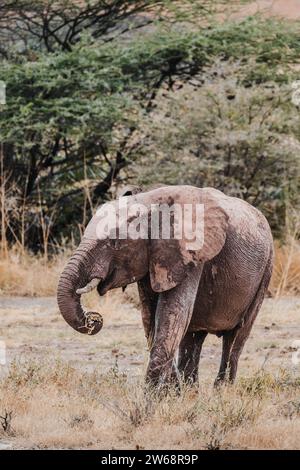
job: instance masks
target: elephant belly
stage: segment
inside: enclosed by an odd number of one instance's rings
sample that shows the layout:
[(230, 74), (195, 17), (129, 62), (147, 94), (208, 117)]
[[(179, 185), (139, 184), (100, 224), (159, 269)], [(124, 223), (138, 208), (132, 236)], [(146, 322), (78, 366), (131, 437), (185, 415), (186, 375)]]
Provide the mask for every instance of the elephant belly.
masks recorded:
[(252, 251), (250, 257), (249, 252), (249, 248), (244, 250), (240, 249), (235, 251), (228, 243), (217, 257), (204, 265), (203, 271), (194, 307), (192, 318), (189, 327), (189, 331), (205, 330), (214, 333), (232, 329), (241, 322), (246, 311), (255, 297), (263, 276), (268, 256), (268, 254), (263, 247), (257, 249), (255, 255)]

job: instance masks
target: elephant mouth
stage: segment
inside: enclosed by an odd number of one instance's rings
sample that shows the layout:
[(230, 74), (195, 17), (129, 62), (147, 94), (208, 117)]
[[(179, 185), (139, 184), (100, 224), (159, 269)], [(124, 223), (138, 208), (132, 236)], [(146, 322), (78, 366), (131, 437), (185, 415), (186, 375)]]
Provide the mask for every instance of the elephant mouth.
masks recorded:
[(115, 267), (111, 272), (105, 279), (100, 281), (97, 287), (97, 290), (100, 296), (101, 296), (105, 295), (107, 291), (111, 288), (114, 282), (116, 271)]

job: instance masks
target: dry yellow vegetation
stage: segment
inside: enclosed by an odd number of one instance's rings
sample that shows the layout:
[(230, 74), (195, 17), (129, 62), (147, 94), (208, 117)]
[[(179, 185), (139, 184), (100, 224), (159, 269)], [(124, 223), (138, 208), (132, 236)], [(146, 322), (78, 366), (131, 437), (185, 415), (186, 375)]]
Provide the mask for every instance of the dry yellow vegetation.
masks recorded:
[(0, 260), (0, 294), (5, 295), (32, 296), (47, 296), (56, 295), (56, 289), (59, 276), (62, 271), (67, 258), (70, 254), (68, 251), (51, 259), (46, 261), (42, 256), (35, 255), (19, 250), (16, 246), (5, 254)]
[(0, 310), (1, 320), (0, 339), (5, 340), (7, 351), (7, 366), (0, 366), (0, 417), (11, 414), (10, 429), (0, 429), (0, 442), (17, 449), (21, 448), (178, 449), (209, 449), (300, 448), (300, 403), (299, 399), (300, 367), (292, 361), (297, 351), (293, 342), (300, 339), (300, 299), (296, 297), (266, 299), (241, 357), (237, 384), (217, 390), (213, 390), (213, 381), (218, 369), (221, 352), (221, 340), (211, 334), (205, 343), (200, 363), (200, 387), (195, 389), (184, 388), (180, 397), (173, 392), (159, 402), (155, 396), (145, 396), (144, 377), (148, 354), (139, 312), (132, 302), (136, 301), (136, 292), (133, 285), (125, 295), (118, 289), (99, 299), (95, 293), (87, 294), (84, 303), (94, 307), (103, 314), (104, 326), (101, 332), (93, 338), (78, 334), (68, 326), (60, 315), (54, 297), (34, 298), (2, 297)]
[[(7, 252), (0, 260), (0, 294), (5, 295), (34, 296), (52, 296), (56, 295), (56, 289), (59, 276), (63, 269), (64, 265), (71, 253), (71, 250), (62, 251), (62, 253), (47, 261), (41, 256), (33, 255), (27, 252), (22, 252), (16, 247)], [(284, 295), (296, 295), (300, 293), (300, 243), (292, 237), (285, 244), (275, 243), (275, 262), (270, 289), (271, 294), (278, 297)]]
[(271, 278), (270, 291), (277, 297), (284, 295), (296, 295), (300, 293), (300, 243), (293, 238), (292, 238), (289, 243), (282, 245), (275, 243), (275, 260), (272, 279)]
[(70, 252), (66, 252), (47, 262), (41, 258), (11, 250), (0, 262), (0, 314), (1, 318), (0, 339), (6, 344), (7, 365), (0, 368), (0, 444), (17, 448), (189, 449), (253, 449), (300, 448), (300, 403), (299, 399), (300, 367), (292, 359), (297, 353), (296, 340), (300, 340), (300, 298), (295, 296), (299, 293), (300, 279), (300, 244), (293, 240), (285, 245), (276, 244), (275, 268), (270, 288), (273, 298), (266, 299), (241, 358), (237, 383), (215, 391), (212, 386), (218, 368), (221, 351), (221, 340), (210, 334), (204, 345), (200, 366), (200, 387), (194, 389), (184, 388), (178, 397), (174, 391), (160, 401), (153, 395), (145, 394), (144, 377), (148, 354), (138, 307), (138, 295), (134, 285), (128, 287), (124, 294), (119, 290), (112, 291), (100, 299), (94, 291), (83, 298), (86, 306), (102, 312), (105, 326), (100, 334), (92, 338), (74, 332), (64, 321), (58, 311), (55, 298), (57, 279)]
[(10, 432), (5, 436), (16, 448), (54, 448), (151, 449), (216, 449), (299, 448), (300, 416), (299, 386), (300, 378), (279, 370), (275, 375), (260, 370), (251, 377), (240, 379), (236, 386), (214, 391), (207, 383), (202, 383), (198, 390), (184, 389), (179, 397), (172, 393), (161, 401), (152, 395), (146, 395), (139, 380), (130, 380), (126, 375), (113, 370), (104, 375), (96, 373), (83, 373), (65, 364), (58, 362), (50, 364), (29, 362), (21, 365), (13, 364), (7, 377), (1, 384), (1, 406), (13, 412)]

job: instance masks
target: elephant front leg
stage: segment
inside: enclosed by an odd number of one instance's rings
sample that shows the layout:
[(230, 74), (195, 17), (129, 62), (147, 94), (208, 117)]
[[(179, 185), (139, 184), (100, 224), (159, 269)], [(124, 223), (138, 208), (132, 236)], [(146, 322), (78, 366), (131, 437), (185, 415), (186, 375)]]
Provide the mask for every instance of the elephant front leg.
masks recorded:
[(179, 350), (178, 365), (179, 372), (181, 376), (185, 383), (192, 384), (197, 383), (198, 379), (198, 371), (201, 352), (203, 343), (208, 333), (205, 331), (199, 331), (197, 332), (187, 332), (185, 336), (180, 344)]
[[(150, 279), (149, 274), (147, 276), (138, 282), (138, 288), (141, 306), (142, 320), (149, 351), (151, 351), (153, 344), (155, 332), (155, 317), (158, 299), (159, 294), (153, 291), (151, 287)], [(179, 372), (175, 360), (173, 360), (172, 367), (172, 381), (176, 381), (179, 376)]]
[(162, 387), (162, 386), (178, 382), (178, 378), (174, 371), (173, 361), (177, 350), (186, 332), (191, 319), (202, 270), (202, 266), (192, 269), (182, 283), (171, 290), (161, 293), (158, 300), (155, 317), (155, 327), (153, 343), (150, 352), (150, 358), (146, 377), (146, 381), (154, 386)]

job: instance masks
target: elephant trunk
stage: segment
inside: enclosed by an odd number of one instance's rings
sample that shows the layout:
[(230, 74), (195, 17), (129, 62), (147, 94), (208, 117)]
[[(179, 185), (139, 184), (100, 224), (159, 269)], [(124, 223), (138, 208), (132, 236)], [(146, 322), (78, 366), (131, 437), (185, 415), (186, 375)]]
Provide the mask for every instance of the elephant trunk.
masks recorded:
[[(83, 288), (89, 281), (86, 274), (86, 267), (88, 262), (91, 262), (89, 253), (92, 241), (84, 240), (79, 246), (75, 253), (71, 258), (65, 268), (59, 280), (57, 292), (57, 300), (60, 311), (66, 322), (77, 331), (81, 333), (93, 335), (97, 333), (101, 330), (103, 323), (101, 315), (96, 312), (85, 312), (82, 307), (80, 299), (81, 295), (80, 293)], [(79, 293), (75, 292), (79, 290)]]

